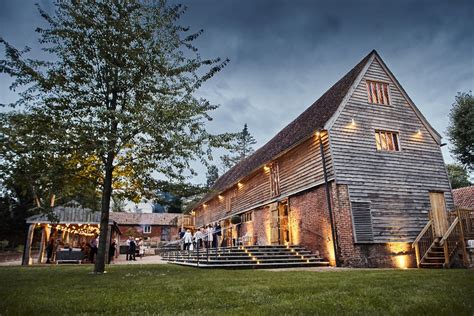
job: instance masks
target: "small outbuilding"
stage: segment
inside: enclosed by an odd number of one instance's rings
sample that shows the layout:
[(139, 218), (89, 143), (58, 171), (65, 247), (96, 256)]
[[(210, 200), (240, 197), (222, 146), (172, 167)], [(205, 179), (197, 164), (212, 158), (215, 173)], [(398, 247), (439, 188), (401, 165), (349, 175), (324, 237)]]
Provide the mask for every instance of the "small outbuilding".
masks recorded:
[[(50, 238), (60, 241), (61, 246), (72, 251), (81, 251), (81, 246), (86, 244), (100, 232), (100, 222), (101, 214), (88, 208), (84, 208), (74, 200), (62, 206), (58, 206), (54, 208), (50, 214), (40, 214), (29, 217), (26, 221), (29, 225), (22, 260), (22, 265), (30, 265), (33, 263), (32, 250), (32, 244), (35, 239), (35, 235), (41, 234), (41, 237), (37, 236), (40, 240), (39, 247), (39, 253), (37, 257), (37, 263), (44, 263), (47, 243)], [(116, 238), (120, 235), (120, 231), (116, 223), (110, 218), (109, 225), (107, 243), (107, 249), (112, 239)]]

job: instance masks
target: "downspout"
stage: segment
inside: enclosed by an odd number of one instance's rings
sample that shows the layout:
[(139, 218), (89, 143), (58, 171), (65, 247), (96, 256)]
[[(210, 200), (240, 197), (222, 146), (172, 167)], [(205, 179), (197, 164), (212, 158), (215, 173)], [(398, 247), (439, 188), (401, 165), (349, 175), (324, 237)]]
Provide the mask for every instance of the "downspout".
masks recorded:
[(333, 245), (335, 257), (336, 267), (339, 267), (340, 265), (338, 254), (338, 248), (337, 243), (338, 239), (337, 236), (337, 232), (335, 228), (335, 223), (334, 223), (332, 207), (331, 203), (330, 190), (328, 182), (328, 178), (325, 157), (324, 150), (321, 136), (322, 130), (318, 130), (318, 135), (320, 146), (320, 151), (322, 160), (324, 177), (325, 184), (326, 194), (327, 205), (329, 213), (331, 227), (331, 231), (333, 236)]

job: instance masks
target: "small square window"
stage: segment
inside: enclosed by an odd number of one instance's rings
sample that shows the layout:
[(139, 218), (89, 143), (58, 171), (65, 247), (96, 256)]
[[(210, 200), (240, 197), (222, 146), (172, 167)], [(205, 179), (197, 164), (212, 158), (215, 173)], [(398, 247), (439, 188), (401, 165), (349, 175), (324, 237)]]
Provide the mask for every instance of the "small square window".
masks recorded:
[(370, 103), (377, 104), (388, 105), (390, 104), (389, 95), (389, 87), (388, 83), (372, 81), (366, 81), (367, 90), (368, 102)]
[(243, 214), (242, 215), (242, 222), (248, 222), (252, 221), (252, 212), (247, 212)]
[(375, 130), (375, 135), (377, 150), (382, 151), (400, 151), (399, 140), (398, 133), (394, 132), (386, 131)]
[(145, 225), (143, 229), (143, 232), (147, 234), (151, 233), (151, 226), (149, 225)]

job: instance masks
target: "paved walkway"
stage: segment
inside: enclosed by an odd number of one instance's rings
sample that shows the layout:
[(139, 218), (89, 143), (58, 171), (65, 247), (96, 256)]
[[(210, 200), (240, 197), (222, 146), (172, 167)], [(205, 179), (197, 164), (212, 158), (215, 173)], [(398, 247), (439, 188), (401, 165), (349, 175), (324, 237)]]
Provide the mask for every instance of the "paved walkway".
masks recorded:
[[(142, 258), (137, 258), (136, 261), (128, 261), (124, 260), (126, 259), (125, 255), (120, 255), (113, 264), (124, 265), (130, 264), (132, 265), (153, 264), (166, 264), (167, 262), (161, 260), (161, 256), (156, 255), (152, 255), (146, 256)], [(13, 260), (15, 261), (0, 262), (0, 266), (20, 266), (21, 264), (21, 260)], [(32, 264), (34, 265), (32, 266), (36, 265), (38, 264)]]
[(120, 255), (117, 259), (116, 257), (114, 264), (126, 265), (127, 264), (135, 265), (146, 264), (164, 264), (168, 263), (164, 261), (161, 258), (161, 256), (155, 255), (144, 256), (143, 258), (136, 258), (136, 261), (127, 261), (125, 255)]

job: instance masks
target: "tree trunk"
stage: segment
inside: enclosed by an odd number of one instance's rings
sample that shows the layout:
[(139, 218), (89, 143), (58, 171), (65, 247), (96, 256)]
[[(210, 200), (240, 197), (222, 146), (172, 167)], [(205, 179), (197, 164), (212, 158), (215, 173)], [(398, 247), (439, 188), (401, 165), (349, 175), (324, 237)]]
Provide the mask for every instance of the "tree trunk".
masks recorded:
[(101, 206), (101, 212), (100, 233), (98, 251), (95, 263), (94, 272), (98, 273), (102, 273), (105, 271), (106, 255), (108, 253), (107, 246), (107, 241), (109, 221), (109, 212), (112, 189), (112, 181), (113, 163), (114, 157), (113, 153), (108, 152), (107, 159), (105, 169), (105, 173), (104, 184), (102, 193)]

